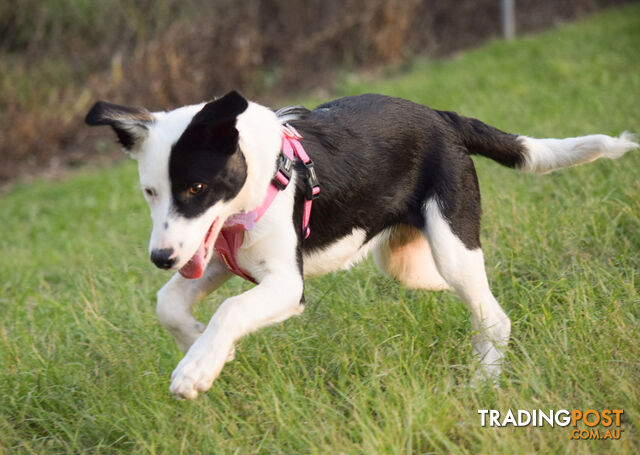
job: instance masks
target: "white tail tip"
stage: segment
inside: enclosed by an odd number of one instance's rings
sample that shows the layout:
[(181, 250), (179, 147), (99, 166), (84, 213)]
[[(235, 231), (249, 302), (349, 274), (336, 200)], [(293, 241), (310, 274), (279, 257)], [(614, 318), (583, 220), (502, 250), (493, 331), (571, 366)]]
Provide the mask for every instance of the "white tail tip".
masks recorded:
[(537, 139), (521, 136), (521, 140), (526, 149), (526, 155), (525, 162), (522, 168), (525, 172), (544, 173), (593, 161), (601, 157), (612, 159), (618, 158), (628, 152), (640, 147), (630, 132), (624, 132), (618, 138), (600, 134), (564, 139)]
[(635, 137), (632, 133), (625, 131), (617, 138), (612, 138), (614, 142), (608, 147), (603, 150), (603, 156), (607, 158), (614, 159), (618, 158), (628, 152), (632, 150), (640, 148), (640, 145), (635, 141)]

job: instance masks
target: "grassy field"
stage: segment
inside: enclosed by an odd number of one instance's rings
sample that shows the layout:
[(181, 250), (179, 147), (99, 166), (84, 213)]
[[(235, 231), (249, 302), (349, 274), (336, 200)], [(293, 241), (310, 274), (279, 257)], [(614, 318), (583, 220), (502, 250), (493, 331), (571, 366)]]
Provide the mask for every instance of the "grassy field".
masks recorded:
[[(640, 182), (640, 152), (614, 162), (602, 161), (545, 176), (525, 176), (483, 159), (476, 159), (484, 204), (483, 242), (492, 290), (513, 321), (512, 343), (506, 361), (503, 387), (498, 390), (475, 390), (466, 386), (473, 370), (467, 309), (451, 294), (408, 291), (378, 274), (370, 260), (351, 270), (307, 282), (307, 310), (302, 316), (253, 334), (240, 342), (235, 360), (227, 365), (209, 393), (192, 402), (175, 401), (168, 392), (169, 376), (181, 356), (170, 335), (161, 328), (154, 314), (155, 292), (168, 277), (149, 263), (146, 247), (151, 222), (138, 187), (134, 162), (99, 171), (85, 171), (64, 182), (24, 184), (1, 196), (0, 337), (0, 453), (362, 453), (638, 453), (640, 410)], [(335, 90), (340, 94), (381, 92), (478, 117), (502, 129), (540, 137), (558, 137), (593, 133), (640, 132), (640, 6), (635, 5), (534, 37), (521, 38), (512, 43), (495, 42), (446, 61), (420, 61), (401, 74), (370, 76), (347, 75)], [(477, 409), (624, 409), (622, 438), (617, 441), (570, 441), (571, 428), (482, 428)], [(249, 286), (235, 278), (196, 309), (198, 316), (206, 320), (223, 299)]]

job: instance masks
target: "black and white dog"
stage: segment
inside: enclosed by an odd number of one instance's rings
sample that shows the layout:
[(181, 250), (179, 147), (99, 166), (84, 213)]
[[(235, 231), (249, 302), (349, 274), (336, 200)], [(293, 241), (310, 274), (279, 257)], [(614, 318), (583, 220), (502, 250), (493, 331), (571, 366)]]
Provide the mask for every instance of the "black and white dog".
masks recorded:
[[(150, 242), (151, 259), (159, 268), (179, 270), (158, 293), (157, 314), (185, 354), (172, 375), (170, 391), (178, 397), (193, 398), (210, 388), (226, 361), (234, 357), (234, 343), (245, 334), (301, 313), (304, 307), (304, 278), (346, 268), (372, 252), (379, 269), (410, 288), (453, 291), (469, 306), (474, 329), (473, 346), (483, 368), (483, 377), (496, 379), (510, 332), (510, 321), (489, 289), (479, 237), (481, 212), (478, 182), (471, 154), (487, 156), (501, 164), (527, 172), (543, 173), (605, 157), (614, 159), (639, 146), (626, 132), (617, 138), (601, 135), (562, 139), (538, 139), (505, 133), (477, 120), (434, 109), (402, 99), (372, 94), (335, 100), (311, 110), (295, 106), (275, 112), (231, 92), (218, 100), (158, 113), (98, 101), (85, 118), (88, 125), (111, 125), (125, 149), (138, 161), (141, 187), (151, 210), (153, 225)], [(235, 266), (258, 284), (246, 292), (224, 301), (206, 326), (191, 316), (190, 307), (230, 278), (232, 266), (214, 252), (214, 245), (229, 220), (263, 205), (278, 169), (282, 170), (283, 130), (288, 123), (303, 137), (299, 141), (315, 164), (315, 177), (301, 161), (289, 162), (292, 184), (282, 188), (258, 222), (245, 231), (235, 254)], [(309, 194), (310, 175), (319, 181), (321, 196), (313, 202), (308, 239), (301, 228)]]

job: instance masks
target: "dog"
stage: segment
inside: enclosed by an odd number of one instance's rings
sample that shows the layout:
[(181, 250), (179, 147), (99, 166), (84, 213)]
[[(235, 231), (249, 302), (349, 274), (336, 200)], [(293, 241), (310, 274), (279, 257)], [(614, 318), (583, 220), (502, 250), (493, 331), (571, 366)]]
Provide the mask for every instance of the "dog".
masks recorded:
[[(111, 125), (125, 151), (137, 160), (141, 187), (150, 208), (153, 225), (149, 245), (151, 260), (158, 268), (178, 271), (157, 294), (157, 315), (185, 355), (172, 373), (170, 391), (177, 397), (191, 399), (210, 388), (226, 362), (235, 356), (235, 342), (252, 331), (287, 319), (304, 311), (304, 278), (347, 268), (372, 252), (377, 268), (409, 288), (453, 291), (468, 305), (473, 325), (472, 348), (480, 363), (481, 380), (496, 383), (511, 330), (510, 321), (489, 288), (480, 241), (481, 208), (479, 186), (471, 155), (481, 155), (523, 172), (543, 173), (592, 161), (600, 157), (616, 158), (639, 146), (628, 132), (616, 138), (600, 134), (566, 139), (539, 139), (506, 133), (475, 119), (434, 109), (402, 99), (372, 94), (337, 99), (310, 110), (296, 105), (276, 111), (250, 101), (234, 90), (213, 101), (160, 113), (98, 101), (86, 116), (87, 125)], [(256, 283), (252, 289), (223, 301), (207, 325), (196, 320), (190, 312), (192, 305), (216, 289), (235, 274)]]

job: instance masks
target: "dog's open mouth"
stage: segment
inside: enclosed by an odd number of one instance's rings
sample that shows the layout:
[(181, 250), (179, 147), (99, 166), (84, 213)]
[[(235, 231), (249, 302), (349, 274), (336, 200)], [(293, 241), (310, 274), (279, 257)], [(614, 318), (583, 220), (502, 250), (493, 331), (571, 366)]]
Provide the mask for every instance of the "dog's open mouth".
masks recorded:
[(211, 250), (211, 247), (217, 236), (218, 232), (218, 225), (219, 218), (216, 218), (211, 225), (199, 247), (196, 252), (187, 263), (183, 267), (179, 269), (179, 273), (184, 277), (190, 279), (195, 279), (200, 278), (203, 274), (206, 263), (207, 256)]

